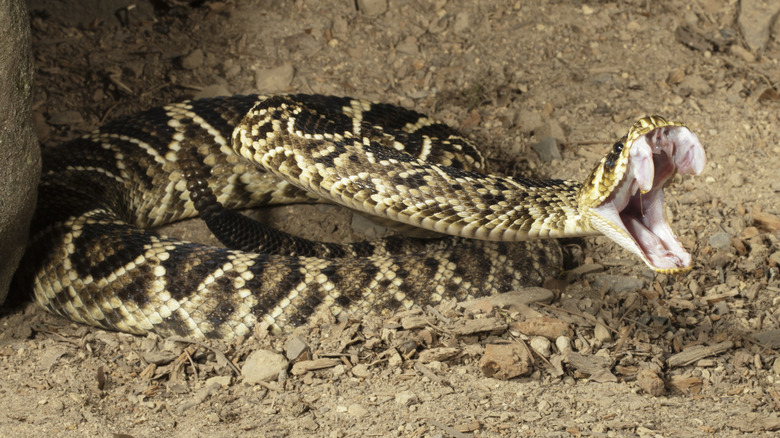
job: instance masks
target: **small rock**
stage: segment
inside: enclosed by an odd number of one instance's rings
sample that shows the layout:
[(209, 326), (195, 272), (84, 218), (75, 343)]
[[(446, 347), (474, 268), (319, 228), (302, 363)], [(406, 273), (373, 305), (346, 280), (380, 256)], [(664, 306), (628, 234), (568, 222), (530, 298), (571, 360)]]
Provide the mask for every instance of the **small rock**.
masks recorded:
[(568, 323), (559, 319), (547, 317), (541, 317), (525, 320), (527, 321), (518, 321), (511, 324), (512, 327), (520, 332), (529, 336), (542, 336), (551, 340), (556, 339), (561, 336), (573, 336), (573, 332)]
[(342, 364), (341, 360), (329, 358), (320, 358), (313, 360), (308, 360), (296, 362), (293, 366), (290, 372), (294, 375), (301, 375), (306, 373), (306, 372), (335, 367)]
[(419, 397), (413, 392), (408, 390), (397, 393), (395, 397), (395, 402), (403, 406), (410, 406), (419, 402)]
[(693, 95), (698, 96), (705, 95), (710, 93), (710, 86), (707, 81), (698, 75), (689, 75), (684, 78), (678, 87), (679, 93), (684, 96)]
[(302, 337), (298, 336), (293, 336), (288, 339), (285, 354), (288, 360), (295, 360), (299, 358), (303, 353), (308, 351), (309, 347), (306, 342)]
[(545, 357), (550, 357), (551, 353), (551, 341), (547, 338), (541, 336), (537, 336), (532, 338), (529, 342), (531, 348), (539, 354)]
[(498, 307), (512, 311), (523, 311), (528, 304), (537, 303), (551, 303), (554, 298), (554, 293), (547, 289), (539, 287), (527, 287), (513, 292), (509, 292), (490, 296), (474, 300), (465, 301), (458, 304), (468, 310), (481, 310), (487, 313), (494, 307)]
[(593, 283), (596, 288), (603, 289), (613, 293), (617, 293), (628, 292), (641, 289), (644, 284), (642, 280), (631, 276), (607, 275), (599, 275), (594, 279)]
[(369, 415), (369, 411), (365, 408), (362, 406), (358, 404), (351, 404), (347, 409), (347, 413), (353, 416), (358, 417), (364, 417), (368, 415)]
[(225, 84), (214, 84), (205, 87), (201, 90), (195, 93), (193, 96), (194, 99), (210, 98), (222, 96), (227, 96), (232, 94), (228, 89)]
[(418, 357), (419, 363), (441, 362), (450, 359), (460, 353), (461, 350), (459, 348), (449, 347), (438, 347), (425, 350), (419, 353)]
[(204, 52), (200, 49), (196, 49), (181, 59), (181, 64), (183, 69), (189, 70), (193, 70), (202, 66), (204, 62)]
[(742, 187), (744, 184), (745, 180), (744, 176), (741, 173), (737, 172), (733, 172), (728, 178), (729, 183), (734, 187), (739, 188), (737, 187)]
[(715, 234), (710, 237), (708, 242), (710, 246), (714, 249), (726, 249), (731, 247), (731, 236), (727, 233), (722, 232)]
[(284, 91), (291, 83), (294, 76), (294, 69), (291, 63), (286, 63), (277, 67), (269, 69), (260, 69), (256, 71), (255, 78), (256, 88), (262, 92), (277, 92)]
[(760, 332), (753, 335), (753, 337), (757, 343), (766, 348), (773, 349), (780, 347), (780, 329), (773, 329)]
[(413, 36), (410, 35), (402, 41), (396, 46), (396, 50), (400, 53), (406, 54), (411, 56), (415, 56), (419, 54), (419, 51), (417, 39)]
[(655, 371), (647, 368), (642, 368), (637, 375), (637, 384), (644, 392), (655, 397), (663, 395), (665, 391), (665, 387), (663, 379), (661, 379)]
[(528, 134), (535, 131), (543, 125), (542, 117), (539, 113), (532, 111), (523, 109), (517, 113), (515, 118), (515, 122), (520, 128), (524, 134)]
[(245, 383), (253, 384), (259, 382), (267, 382), (276, 379), (282, 371), (286, 370), (288, 362), (283, 355), (267, 350), (257, 350), (249, 355), (241, 371)]
[(464, 11), (461, 11), (456, 14), (453, 25), (453, 32), (456, 34), (461, 34), (470, 28), (471, 24), (471, 19), (469, 13)]
[(558, 147), (558, 143), (556, 139), (552, 137), (544, 137), (538, 142), (533, 145), (533, 149), (536, 151), (540, 158), (543, 162), (548, 163), (554, 160), (561, 160), (561, 156), (560, 151)]
[(65, 111), (55, 114), (49, 118), (48, 123), (54, 125), (75, 125), (84, 122), (83, 118), (79, 112), (74, 110), (68, 110), (70, 111)]
[(219, 386), (223, 387), (227, 387), (230, 385), (231, 381), (231, 376), (227, 375), (228, 376), (218, 376), (212, 377), (207, 379), (205, 383), (207, 388), (208, 387), (215, 384), (221, 385)]
[(357, 0), (358, 11), (359, 10), (365, 15), (372, 18), (380, 15), (384, 13), (388, 8), (388, 0)]
[(369, 369), (367, 365), (362, 363), (354, 366), (351, 370), (352, 374), (356, 377), (365, 378), (370, 376), (371, 374)]
[(571, 338), (566, 336), (561, 336), (555, 339), (555, 343), (558, 350), (561, 354), (565, 355), (571, 351)]
[(743, 0), (739, 2), (739, 12), (737, 21), (741, 34), (752, 52), (756, 52), (764, 50), (769, 40), (770, 34), (770, 29), (774, 18), (780, 11), (780, 4), (772, 1), (758, 0)]
[(509, 344), (490, 344), (486, 345), (483, 357), (479, 361), (480, 370), (488, 377), (493, 377), (502, 380), (507, 380), (514, 377), (530, 374), (532, 370), (533, 359), (525, 345), (518, 343), (513, 343)]
[(603, 343), (607, 343), (612, 341), (611, 333), (610, 332), (605, 325), (601, 324), (596, 324), (594, 328), (594, 337)]

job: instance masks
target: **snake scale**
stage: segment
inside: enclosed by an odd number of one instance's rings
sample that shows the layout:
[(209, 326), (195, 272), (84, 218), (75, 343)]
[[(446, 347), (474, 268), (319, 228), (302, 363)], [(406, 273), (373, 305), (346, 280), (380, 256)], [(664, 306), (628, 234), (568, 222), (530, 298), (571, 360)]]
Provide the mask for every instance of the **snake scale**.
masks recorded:
[[(662, 189), (676, 172), (698, 175), (704, 167), (704, 151), (695, 134), (683, 125), (656, 116), (641, 118), (595, 167), (585, 182), (527, 179), (486, 174), (485, 162), (472, 143), (442, 123), (408, 109), (350, 98), (314, 95), (246, 96), (196, 100), (167, 105), (110, 123), (85, 136), (44, 151), (42, 181), (28, 249), (17, 274), (18, 281), (45, 309), (77, 321), (124, 332), (227, 339), (245, 335), (261, 321), (274, 330), (285, 330), (305, 322), (315, 311), (329, 311), (332, 315), (388, 312), (398, 308), (510, 291), (554, 275), (562, 257), (557, 246), (543, 245), (537, 238), (606, 234), (661, 273), (689, 270), (692, 261), (666, 222)], [(404, 238), (340, 245), (311, 242), (271, 230), (233, 211), (284, 202), (336, 202), (366, 214), (451, 236), (427, 244)], [(200, 215), (228, 248), (216, 248), (161, 236), (152, 229), (159, 225)]]

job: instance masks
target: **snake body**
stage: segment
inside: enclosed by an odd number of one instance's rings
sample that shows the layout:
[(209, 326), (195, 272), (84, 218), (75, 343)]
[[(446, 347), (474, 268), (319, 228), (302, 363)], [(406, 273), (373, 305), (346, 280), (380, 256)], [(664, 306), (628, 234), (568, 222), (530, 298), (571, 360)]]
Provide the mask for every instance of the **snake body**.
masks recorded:
[[(445, 125), (411, 110), (349, 98), (313, 95), (237, 96), (171, 104), (108, 124), (83, 137), (44, 151), (44, 166), (36, 214), (31, 227), (30, 244), (18, 274), (21, 286), (33, 291), (36, 301), (48, 310), (80, 322), (125, 332), (227, 339), (245, 335), (260, 321), (279, 331), (303, 323), (317, 310), (328, 310), (332, 315), (388, 312), (395, 309), (503, 292), (538, 283), (555, 273), (561, 258), (558, 248), (528, 239), (606, 233), (636, 253), (657, 271), (672, 272), (689, 269), (691, 260), (663, 219), (663, 186), (675, 172), (699, 173), (705, 160), (699, 141), (684, 125), (655, 117), (640, 119), (600, 162), (585, 183), (560, 180), (538, 181), (485, 174), (485, 162), (470, 142)], [(376, 243), (285, 248), (273, 242), (304, 241), (262, 228), (254, 235), (263, 253), (243, 247), (216, 248), (160, 236), (152, 228), (200, 214), (213, 229), (232, 229), (229, 211), (275, 204), (326, 200), (372, 215), (457, 237), (447, 237), (424, 251), (395, 237)]]

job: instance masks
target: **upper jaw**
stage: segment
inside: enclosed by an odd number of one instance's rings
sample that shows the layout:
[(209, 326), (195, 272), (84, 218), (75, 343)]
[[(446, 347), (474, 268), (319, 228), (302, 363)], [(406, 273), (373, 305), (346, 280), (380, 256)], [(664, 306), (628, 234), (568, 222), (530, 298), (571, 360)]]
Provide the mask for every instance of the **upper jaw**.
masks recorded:
[(677, 173), (697, 175), (701, 173), (706, 162), (704, 150), (696, 135), (686, 127), (674, 125), (656, 128), (636, 138), (631, 146), (628, 167), (621, 181), (605, 201), (589, 210), (590, 222), (593, 227), (644, 260), (647, 265), (657, 272), (668, 273), (684, 272), (692, 268), (692, 259), (673, 232), (666, 218), (663, 187)]

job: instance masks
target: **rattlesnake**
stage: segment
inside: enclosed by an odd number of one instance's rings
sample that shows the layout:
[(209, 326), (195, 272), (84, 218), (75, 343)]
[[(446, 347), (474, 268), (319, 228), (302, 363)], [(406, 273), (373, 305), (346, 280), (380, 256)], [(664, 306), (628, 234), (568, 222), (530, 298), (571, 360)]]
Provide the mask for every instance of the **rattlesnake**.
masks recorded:
[[(699, 174), (704, 166), (704, 151), (696, 136), (682, 124), (655, 116), (640, 119), (597, 165), (585, 183), (561, 180), (534, 180), (485, 174), (485, 163), (470, 141), (445, 125), (416, 112), (390, 105), (348, 98), (313, 95), (278, 96), (239, 96), (198, 100), (163, 106), (104, 126), (90, 134), (44, 152), (44, 166), (36, 214), (31, 227), (30, 244), (17, 276), (21, 287), (32, 290), (38, 303), (48, 310), (77, 321), (132, 333), (155, 332), (193, 337), (230, 338), (247, 334), (259, 321), (278, 331), (303, 323), (318, 309), (337, 315), (388, 312), (397, 308), (486, 295), (538, 283), (555, 272), (562, 256), (557, 248), (532, 239), (605, 234), (642, 258), (654, 270), (671, 273), (690, 269), (691, 259), (666, 223), (662, 188), (676, 172)], [(256, 226), (248, 248), (235, 238), (234, 222), (251, 222), (229, 210), (292, 202), (323, 202), (336, 202), (367, 214), (450, 235), (427, 248), (398, 238), (349, 245), (315, 244)], [(232, 249), (221, 249), (159, 236), (152, 228), (199, 214)], [(278, 246), (276, 242), (293, 242), (292, 247)], [(256, 245), (265, 252), (250, 251)]]

